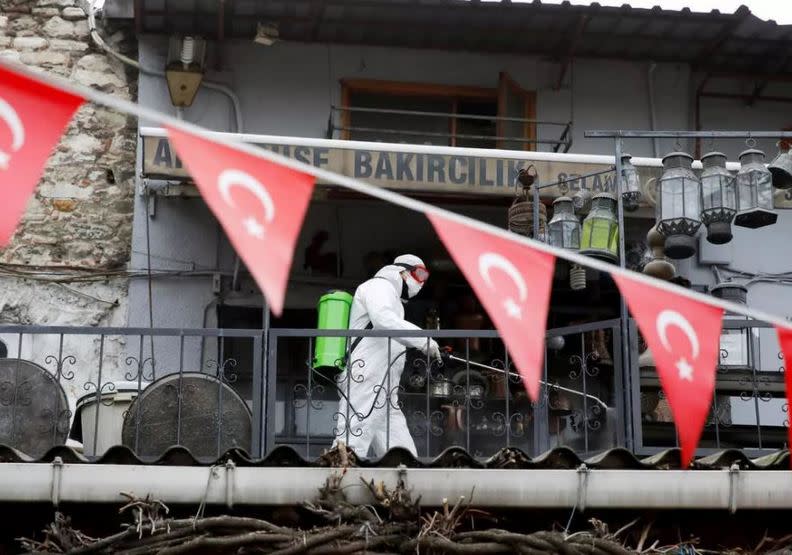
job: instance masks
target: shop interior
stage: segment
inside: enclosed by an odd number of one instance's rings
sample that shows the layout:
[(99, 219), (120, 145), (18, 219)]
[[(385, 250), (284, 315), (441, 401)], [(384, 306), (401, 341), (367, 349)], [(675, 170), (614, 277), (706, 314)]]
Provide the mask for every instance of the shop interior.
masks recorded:
[[(462, 363), (451, 363), (427, 373), (421, 353), (408, 351), (400, 391), (401, 403), (421, 456), (433, 456), (452, 445), (460, 445), (481, 457), (504, 446), (508, 428), (509, 443), (532, 453), (559, 445), (569, 445), (585, 451), (616, 445), (613, 410), (604, 411), (603, 406), (615, 407), (616, 370), (614, 360), (618, 360), (618, 328), (567, 334), (549, 341), (546, 356), (547, 383), (582, 391), (603, 401), (602, 406), (592, 399), (551, 389), (545, 407), (540, 407), (543, 423), (534, 423), (535, 406), (531, 404), (519, 379)], [(321, 197), (310, 205), (295, 253), (284, 314), (269, 323), (274, 328), (309, 329), (317, 327), (317, 301), (328, 290), (339, 289), (354, 293), (354, 289), (401, 253), (417, 254), (426, 262), (432, 276), (420, 294), (405, 306), (405, 318), (424, 329), (495, 330), (484, 309), (424, 216), (393, 205), (335, 190), (321, 189)], [(335, 387), (310, 370), (311, 344), (307, 338), (280, 338), (277, 357), (276, 431), (278, 444), (305, 445), (310, 456), (332, 443), (334, 420), (339, 395)], [(571, 288), (568, 263), (557, 262), (547, 330), (619, 319), (619, 294), (609, 275), (587, 271), (585, 289)], [(502, 196), (420, 196), (423, 200), (507, 229), (508, 214), (515, 197), (508, 192)], [(458, 356), (480, 364), (502, 368), (507, 357), (501, 341), (492, 337), (437, 341), (452, 348)], [(262, 326), (262, 305), (234, 303), (218, 308), (219, 327), (254, 328)], [(646, 233), (653, 221), (631, 217), (626, 220), (627, 265), (639, 269), (647, 259)], [(251, 356), (227, 342), (227, 355), (243, 360)], [(245, 387), (243, 374), (237, 387)]]

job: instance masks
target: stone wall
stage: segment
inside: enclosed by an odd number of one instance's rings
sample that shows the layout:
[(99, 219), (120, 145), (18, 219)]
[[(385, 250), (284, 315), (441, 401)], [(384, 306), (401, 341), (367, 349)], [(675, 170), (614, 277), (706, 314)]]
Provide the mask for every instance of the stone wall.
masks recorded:
[[(86, 326), (125, 326), (127, 317), (128, 265), (130, 259), (136, 149), (136, 120), (125, 115), (89, 103), (81, 108), (48, 162), (46, 171), (10, 244), (0, 252), (0, 324), (20, 324)], [(133, 101), (137, 93), (137, 74), (94, 46), (90, 39), (86, 14), (71, 0), (0, 0), (0, 56)], [(74, 377), (62, 383), (71, 401), (86, 392), (85, 384), (95, 378), (99, 345), (95, 338), (67, 339), (63, 351), (58, 336), (25, 337), (22, 341), (22, 357), (31, 359), (54, 371), (54, 364), (45, 362), (48, 355), (75, 355)], [(108, 43), (129, 55), (135, 56), (134, 34), (128, 29), (101, 29)], [(117, 339), (105, 346), (105, 356), (117, 356), (123, 342)], [(7, 344), (10, 356), (16, 356), (18, 337), (0, 336)], [(105, 374), (120, 380), (121, 370)]]

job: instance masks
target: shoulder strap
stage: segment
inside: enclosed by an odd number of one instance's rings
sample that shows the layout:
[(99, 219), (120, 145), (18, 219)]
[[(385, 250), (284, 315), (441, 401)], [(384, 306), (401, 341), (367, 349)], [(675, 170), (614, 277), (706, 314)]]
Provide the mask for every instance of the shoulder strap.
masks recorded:
[[(351, 355), (352, 353), (361, 341), (362, 341), (363, 337), (357, 337), (353, 342), (350, 349), (349, 354)], [(373, 323), (369, 322), (367, 326), (363, 329), (368, 330), (373, 329)]]
[[(349, 354), (351, 355), (352, 353), (359, 344), (362, 341), (363, 337), (357, 337), (353, 342), (350, 348)], [(384, 280), (390, 283), (390, 280), (381, 276), (375, 276), (371, 279), (379, 279)], [(373, 329), (373, 323), (370, 321), (367, 326), (362, 329), (368, 330)]]

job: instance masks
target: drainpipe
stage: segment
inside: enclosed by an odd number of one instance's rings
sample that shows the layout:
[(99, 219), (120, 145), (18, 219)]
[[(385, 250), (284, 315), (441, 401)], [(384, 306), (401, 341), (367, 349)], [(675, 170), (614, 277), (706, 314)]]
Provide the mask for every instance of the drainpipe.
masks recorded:
[[(702, 131), (701, 114), (701, 99), (704, 93), (704, 90), (710, 78), (710, 74), (706, 74), (696, 90), (694, 114), (695, 118), (695, 131)], [(700, 160), (701, 154), (701, 139), (697, 138), (695, 142), (695, 158)]]
[[(650, 129), (654, 132), (656, 129), (656, 117), (655, 94), (653, 83), (653, 76), (657, 66), (657, 63), (651, 62), (648, 69), (647, 76), (647, 83), (649, 104), (650, 120)], [(659, 138), (655, 137), (653, 140), (653, 154), (655, 158), (659, 158), (660, 155)]]

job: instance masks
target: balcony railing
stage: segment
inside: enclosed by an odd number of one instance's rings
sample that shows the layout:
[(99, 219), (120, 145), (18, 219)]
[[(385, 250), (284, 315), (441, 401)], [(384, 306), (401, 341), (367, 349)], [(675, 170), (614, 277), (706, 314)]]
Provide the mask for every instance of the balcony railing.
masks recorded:
[[(465, 114), (446, 112), (360, 107), (346, 107), (332, 106), (328, 121), (327, 138), (343, 138), (351, 135), (356, 136), (375, 137), (386, 142), (398, 142), (401, 137), (411, 142), (446, 143), (450, 146), (458, 146), (456, 142), (490, 142), (494, 144), (510, 144), (517, 149), (533, 148), (537, 145), (548, 145), (556, 152), (568, 152), (572, 145), (571, 122), (548, 121), (517, 117)], [(506, 125), (537, 126), (542, 131), (539, 135), (553, 135), (558, 134), (558, 138), (529, 137), (522, 134), (518, 135), (512, 134), (500, 136), (496, 134), (468, 133), (456, 130), (454, 126), (448, 131), (413, 128), (404, 120), (417, 124), (423, 123), (433, 128), (439, 122), (463, 120), (492, 125), (496, 129)], [(355, 114), (378, 117), (394, 117), (401, 118), (401, 123), (390, 128), (386, 125), (370, 126), (351, 125), (343, 123)], [(390, 119), (395, 122), (400, 120)]]
[[(630, 356), (633, 371), (624, 371), (619, 319), (549, 330), (540, 397), (530, 400), (496, 331), (466, 330), (389, 331), (385, 330), (326, 331), (294, 329), (242, 330), (0, 326), (0, 339), (7, 345), (7, 358), (0, 358), (0, 442), (36, 458), (51, 448), (75, 440), (88, 458), (100, 457), (115, 445), (125, 445), (143, 459), (155, 460), (171, 446), (184, 446), (199, 460), (212, 461), (233, 447), (258, 457), (279, 445), (290, 445), (304, 455), (313, 458), (339, 440), (352, 444), (371, 425), (380, 431), (380, 452), (399, 443), (392, 433), (402, 413), (419, 457), (434, 457), (448, 447), (460, 446), (476, 457), (488, 457), (504, 447), (517, 447), (532, 457), (558, 446), (568, 446), (584, 457), (620, 445), (646, 455), (676, 445), (673, 422), (653, 368), (640, 362), (636, 327), (631, 328)], [(705, 430), (699, 455), (732, 446), (759, 453), (784, 447), (788, 424), (781, 363), (772, 329), (753, 321), (726, 320), (723, 345), (712, 414)], [(332, 376), (311, 366), (316, 338), (326, 336), (384, 338), (385, 349), (400, 356), (389, 357), (391, 370), (404, 369), (398, 384), (390, 371), (382, 382), (371, 379), (365, 359), (351, 357), (345, 371)], [(440, 366), (415, 349), (400, 355), (399, 337), (432, 338), (452, 348), (455, 357)], [(356, 389), (364, 392), (362, 406), (339, 403)]]

